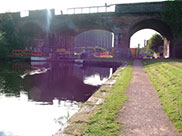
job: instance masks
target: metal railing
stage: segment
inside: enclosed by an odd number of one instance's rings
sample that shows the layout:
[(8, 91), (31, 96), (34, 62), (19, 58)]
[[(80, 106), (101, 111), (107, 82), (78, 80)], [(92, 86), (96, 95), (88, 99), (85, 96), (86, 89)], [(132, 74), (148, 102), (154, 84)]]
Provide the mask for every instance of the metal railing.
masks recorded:
[(66, 10), (66, 14), (79, 14), (90, 13), (94, 13), (109, 12), (115, 12), (115, 4), (109, 5), (105, 4), (104, 6), (98, 6), (84, 7), (69, 8)]
[[(106, 4), (103, 6), (97, 6), (83, 7), (69, 8), (65, 10), (55, 9), (55, 15), (71, 14), (84, 14), (95, 13), (110, 12), (115, 12), (115, 4), (108, 5)], [(24, 11), (20, 11), (20, 15), (21, 17), (25, 17), (29, 16), (29, 12), (31, 12), (31, 9), (30, 11), (28, 10), (22, 10)]]

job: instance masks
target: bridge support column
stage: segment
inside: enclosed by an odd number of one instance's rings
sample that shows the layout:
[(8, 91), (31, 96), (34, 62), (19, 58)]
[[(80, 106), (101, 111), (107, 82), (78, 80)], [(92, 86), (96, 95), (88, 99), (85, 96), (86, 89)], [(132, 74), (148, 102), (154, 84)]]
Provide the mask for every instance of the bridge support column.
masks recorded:
[(164, 46), (163, 50), (163, 54), (164, 58), (169, 58), (170, 56), (170, 42), (171, 41), (167, 40), (167, 38), (164, 38), (164, 44), (163, 48)]
[(50, 43), (49, 44), (53, 46), (51, 47), (62, 48), (63, 48), (67, 50), (73, 50), (74, 48), (74, 36), (69, 34), (60, 34), (54, 33), (54, 37), (52, 38), (53, 39), (49, 38)]
[(115, 33), (114, 34), (114, 52), (113, 54), (114, 58), (129, 58), (131, 55), (129, 45), (129, 39), (128, 34), (124, 33), (117, 32)]

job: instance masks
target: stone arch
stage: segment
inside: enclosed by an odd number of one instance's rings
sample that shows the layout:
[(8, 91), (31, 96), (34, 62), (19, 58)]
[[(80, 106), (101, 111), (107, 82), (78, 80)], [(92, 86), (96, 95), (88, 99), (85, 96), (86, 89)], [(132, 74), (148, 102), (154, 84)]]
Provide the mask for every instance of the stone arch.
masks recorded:
[(52, 19), (54, 20), (52, 24), (50, 25), (50, 29), (53, 34), (56, 35), (56, 39), (54, 40), (58, 41), (57, 44), (59, 46), (67, 49), (68, 47), (67, 45), (69, 44), (69, 48), (72, 49), (73, 49), (75, 45), (74, 46), (75, 37), (81, 33), (86, 31), (91, 30), (97, 29), (102, 30), (112, 31), (112, 24), (111, 20), (110, 22), (105, 21), (106, 19), (101, 17), (100, 15), (70, 15), (68, 16), (62, 16)]
[(91, 25), (88, 27), (79, 27), (75, 28), (77, 29), (75, 32), (75, 36), (80, 34), (84, 32), (86, 32), (92, 30), (101, 30), (111, 32), (113, 32), (113, 30), (104, 26), (98, 25)]
[[(75, 38), (80, 34), (87, 31), (92, 30), (96, 30), (94, 29), (101, 30), (105, 30), (111, 32), (113, 31), (106, 26), (105, 25), (96, 23), (96, 20), (95, 20), (88, 24), (87, 26), (88, 22), (84, 22), (85, 20), (85, 19), (81, 17), (80, 20), (74, 17), (70, 16), (69, 18), (65, 19), (65, 21), (55, 20), (56, 23), (52, 23), (50, 27), (51, 32), (55, 35), (55, 40), (57, 44), (56, 46), (60, 46), (58, 47), (73, 50), (75, 47)], [(79, 16), (78, 17), (79, 19)]]
[[(112, 21), (109, 21), (102, 16), (100, 15), (70, 15), (67, 17), (60, 18), (56, 18), (54, 19), (54, 23), (52, 23), (50, 27), (52, 31), (52, 32), (61, 33), (66, 33), (71, 34), (75, 36), (82, 32), (87, 31), (93, 29), (100, 29), (110, 31), (112, 31), (112, 27), (113, 27)], [(60, 21), (63, 20), (65, 21)]]
[(158, 19), (146, 19), (148, 20), (143, 20), (139, 22), (138, 22), (132, 26), (129, 30), (129, 38), (135, 33), (140, 30), (145, 29), (152, 29), (160, 33), (164, 38), (164, 57), (169, 57), (172, 50), (172, 47), (171, 42), (173, 38), (172, 32), (169, 26), (164, 22)]
[(129, 31), (129, 37), (130, 37), (136, 32), (142, 29), (146, 29), (147, 28), (152, 29), (158, 32), (163, 36), (169, 40), (172, 40), (173, 36), (172, 37), (172, 32), (169, 26), (164, 22), (158, 19), (146, 19), (148, 20), (143, 20), (139, 22), (138, 22), (131, 27)]

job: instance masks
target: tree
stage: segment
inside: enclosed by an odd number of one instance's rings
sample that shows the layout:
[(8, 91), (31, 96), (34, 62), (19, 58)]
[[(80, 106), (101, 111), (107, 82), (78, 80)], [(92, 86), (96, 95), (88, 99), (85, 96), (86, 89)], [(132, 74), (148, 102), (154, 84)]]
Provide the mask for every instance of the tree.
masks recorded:
[(12, 18), (11, 14), (7, 13), (6, 13), (0, 16), (0, 56), (5, 56), (10, 54), (13, 48), (14, 49), (22, 49), (24, 48), (23, 43), (23, 41), (22, 41), (16, 28), (17, 28), (16, 23), (16, 21)]
[(169, 25), (173, 32), (174, 40), (177, 41), (178, 39), (182, 39), (182, 1), (180, 0), (176, 0), (172, 1), (166, 1), (165, 4), (166, 7), (162, 13), (162, 17), (163, 21), (167, 23)]
[(180, 58), (182, 58), (181, 51), (182, 53), (182, 1), (180, 0), (176, 0), (172, 1), (168, 1), (165, 3), (166, 7), (162, 13), (162, 17), (163, 21), (167, 23), (170, 27), (173, 33), (173, 36), (174, 38), (172, 42), (173, 43), (172, 50), (171, 49), (173, 56), (173, 57)]
[(9, 53), (9, 51), (7, 47), (8, 47), (8, 43), (6, 39), (2, 34), (1, 32), (0, 35), (0, 56), (7, 56)]
[(150, 49), (155, 52), (157, 53), (161, 53), (161, 51), (163, 47), (164, 41), (162, 37), (160, 37), (162, 36), (158, 34), (154, 34), (149, 40), (147, 46), (148, 49), (150, 50)]

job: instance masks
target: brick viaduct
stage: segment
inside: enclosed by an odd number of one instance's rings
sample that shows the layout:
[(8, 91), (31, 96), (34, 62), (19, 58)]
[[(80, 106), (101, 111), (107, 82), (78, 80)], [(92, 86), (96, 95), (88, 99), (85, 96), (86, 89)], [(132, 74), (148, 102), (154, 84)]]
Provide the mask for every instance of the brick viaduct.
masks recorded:
[(66, 44), (67, 48), (74, 48), (74, 37), (82, 32), (94, 29), (101, 29), (109, 31), (114, 33), (114, 57), (119, 58), (123, 57), (127, 58), (131, 56), (129, 48), (130, 44), (130, 37), (136, 32), (142, 29), (149, 28), (155, 30), (161, 34), (165, 38), (164, 47), (164, 56), (168, 56), (171, 48), (170, 42), (172, 41), (173, 35), (170, 29), (167, 24), (162, 21), (161, 11), (165, 8), (165, 2), (152, 2), (150, 3), (142, 3), (124, 4), (120, 4), (115, 6), (115, 12), (99, 13), (82, 14), (62, 15), (55, 15), (54, 10), (43, 10), (29, 11), (29, 17), (19, 18), (19, 29), (26, 35), (33, 33), (37, 36), (34, 37), (37, 39), (44, 39), (43, 42), (45, 44), (47, 39), (48, 39), (50, 46), (64, 46), (61, 44)]

